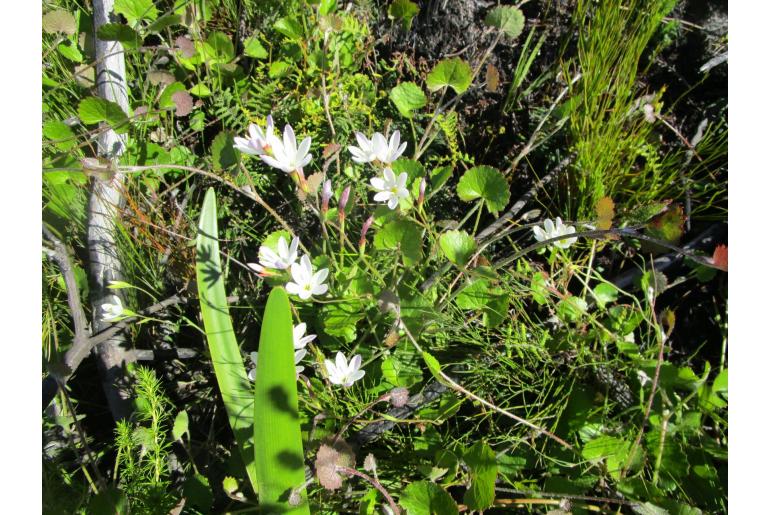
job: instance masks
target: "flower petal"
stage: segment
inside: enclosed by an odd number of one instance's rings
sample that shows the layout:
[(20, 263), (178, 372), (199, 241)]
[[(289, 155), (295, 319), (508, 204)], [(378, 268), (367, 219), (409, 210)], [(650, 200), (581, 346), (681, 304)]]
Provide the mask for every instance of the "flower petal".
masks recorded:
[(385, 190), (386, 188), (384, 179), (383, 179), (379, 177), (372, 177), (370, 180), (371, 185), (376, 189), (379, 190)]
[(383, 202), (387, 201), (391, 198), (392, 194), (388, 191), (381, 191), (377, 193), (376, 193), (374, 197), (374, 201), (377, 202)]
[(312, 290), (312, 294), (320, 296), (326, 294), (328, 290), (328, 285), (326, 284), (321, 284), (323, 285), (318, 285), (314, 286)]

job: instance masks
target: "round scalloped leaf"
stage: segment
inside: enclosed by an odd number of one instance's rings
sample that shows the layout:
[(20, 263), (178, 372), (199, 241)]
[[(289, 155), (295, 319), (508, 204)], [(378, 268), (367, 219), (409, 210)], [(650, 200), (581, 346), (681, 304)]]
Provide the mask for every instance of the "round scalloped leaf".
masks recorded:
[(42, 27), (44, 31), (49, 34), (61, 33), (67, 35), (74, 35), (77, 29), (76, 21), (72, 15), (72, 14), (64, 10), (55, 10), (45, 14), (42, 19)]
[(505, 208), (510, 198), (509, 186), (503, 175), (496, 169), (492, 167), (483, 165), (469, 169), (461, 178), (457, 187), (457, 193), (461, 200), (466, 201), (471, 201), (479, 198), (483, 199), (488, 210), (494, 213), (496, 213)]
[(520, 9), (512, 6), (499, 6), (492, 9), (486, 16), (484, 22), (487, 25), (497, 28), (510, 37), (514, 38), (520, 35), (524, 27), (525, 19)]
[(130, 27), (126, 25), (118, 23), (106, 23), (108, 24), (101, 25), (97, 31), (97, 36), (100, 40), (107, 41), (118, 41), (128, 48), (135, 48), (139, 46), (141, 39), (138, 33)]
[(471, 83), (472, 71), (470, 65), (458, 57), (446, 59), (439, 62), (428, 75), (426, 82), (427, 86), (430, 91), (436, 91), (444, 87), (451, 87), (456, 93), (460, 94), (467, 90)]
[(130, 26), (136, 25), (137, 21), (143, 20), (147, 20), (151, 21), (157, 19), (158, 15), (158, 11), (154, 4), (153, 0), (115, 0), (113, 11), (117, 14), (122, 14), (127, 20)]
[(399, 502), (406, 510), (407, 515), (453, 515), (458, 514), (458, 508), (455, 502), (449, 494), (439, 486), (434, 483), (427, 481), (418, 481), (407, 486), (400, 497)]
[(452, 230), (442, 234), (439, 239), (439, 244), (443, 252), (450, 262), (461, 267), (466, 264), (476, 249), (476, 242), (466, 231)]
[(95, 124), (103, 121), (108, 123), (114, 128), (123, 125), (127, 120), (127, 116), (118, 104), (98, 97), (87, 97), (81, 101), (78, 107), (78, 114), (81, 120), (85, 124)]
[(427, 101), (426, 96), (420, 87), (413, 82), (404, 82), (392, 88), (389, 95), (391, 100), (398, 109), (401, 115), (407, 118), (411, 118), (413, 111), (426, 105)]

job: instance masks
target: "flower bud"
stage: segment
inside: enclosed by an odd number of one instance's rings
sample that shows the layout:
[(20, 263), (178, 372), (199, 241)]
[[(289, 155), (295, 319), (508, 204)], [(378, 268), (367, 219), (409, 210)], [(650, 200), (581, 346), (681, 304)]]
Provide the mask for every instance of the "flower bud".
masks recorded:
[(359, 243), (359, 248), (362, 252), (365, 247), (366, 243), (366, 235), (374, 220), (374, 216), (370, 216), (364, 223), (361, 232)]
[(322, 213), (327, 213), (329, 205), (329, 201), (332, 195), (332, 185), (330, 180), (326, 180), (323, 184), (321, 195), (322, 205)]
[(419, 190), (419, 194), (417, 202), (417, 205), (418, 209), (421, 207), (424, 202), (425, 198), (425, 194), (427, 183), (426, 179), (427, 178), (423, 177), (420, 183)]
[(345, 217), (345, 208), (348, 202), (350, 194), (351, 186), (347, 186), (343, 191), (340, 197), (338, 207), (338, 215), (341, 223), (344, 223)]

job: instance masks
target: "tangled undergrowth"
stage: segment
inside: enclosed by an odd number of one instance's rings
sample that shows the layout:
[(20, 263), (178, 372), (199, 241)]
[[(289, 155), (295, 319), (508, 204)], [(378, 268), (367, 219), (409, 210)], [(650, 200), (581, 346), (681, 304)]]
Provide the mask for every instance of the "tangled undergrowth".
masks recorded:
[[(722, 513), (727, 505), (727, 247), (726, 7), (721, 2), (585, 0), (572, 2), (354, 1), (114, 0), (107, 22), (95, 13), (106, 2), (43, 2), (43, 500), (45, 513), (503, 513)], [(123, 61), (125, 85), (111, 65)], [(104, 88), (104, 67), (115, 82)]]

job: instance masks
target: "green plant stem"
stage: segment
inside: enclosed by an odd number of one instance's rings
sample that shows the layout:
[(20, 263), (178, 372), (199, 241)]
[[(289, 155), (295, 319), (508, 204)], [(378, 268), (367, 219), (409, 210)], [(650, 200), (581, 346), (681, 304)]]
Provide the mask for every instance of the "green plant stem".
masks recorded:
[(670, 412), (664, 412), (661, 422), (661, 433), (654, 466), (652, 481), (653, 486), (657, 486), (662, 459), (662, 457), (666, 439), (668, 426), (672, 413)]

